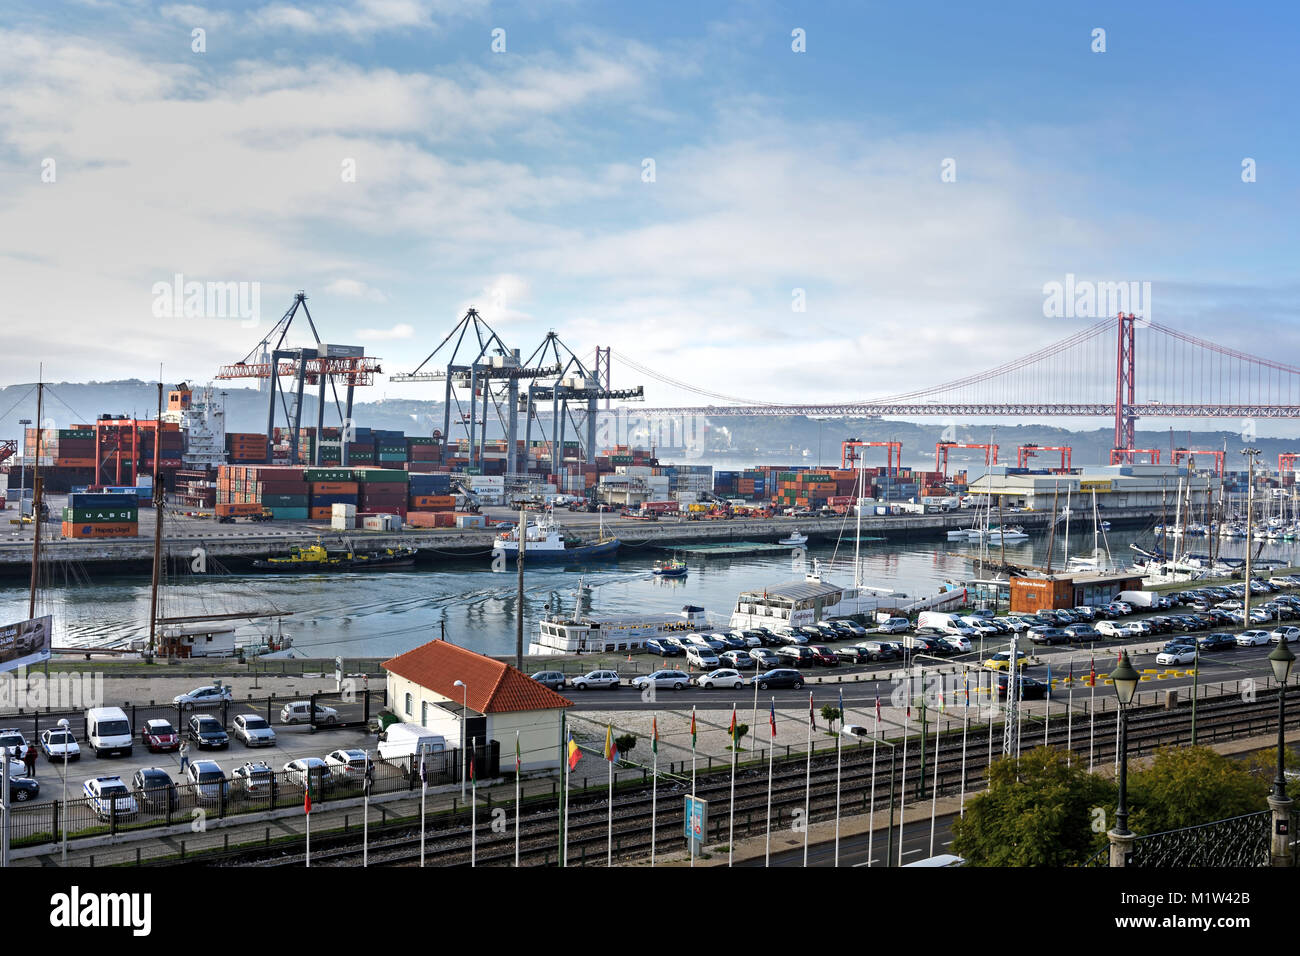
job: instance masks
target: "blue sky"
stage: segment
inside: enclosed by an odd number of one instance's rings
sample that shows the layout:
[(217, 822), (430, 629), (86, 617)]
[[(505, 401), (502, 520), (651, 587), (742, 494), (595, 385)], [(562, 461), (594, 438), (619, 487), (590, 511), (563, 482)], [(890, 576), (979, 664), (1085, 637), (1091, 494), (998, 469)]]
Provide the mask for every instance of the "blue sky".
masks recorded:
[[(363, 344), (393, 372), (415, 366), (471, 303), (526, 355), (554, 327), (580, 355), (611, 344), (617, 384), (646, 383), (650, 405), (695, 404), (692, 394), (619, 368), (619, 355), (718, 393), (776, 401), (863, 399), (942, 382), (1048, 344), (1092, 322), (1043, 317), (1043, 285), (1071, 273), (1095, 281), (1151, 281), (1156, 320), (1241, 349), (1300, 364), (1294, 212), (1297, 207), (1295, 8), (1265, 3), (1240, 14), (1207, 4), (864, 4), (512, 3), (378, 0), (314, 7), (285, 1), (198, 5), (92, 1), (8, 13), (0, 23), (0, 276), (7, 330), (0, 381), (32, 381), (39, 361), (56, 380), (165, 376), (199, 381), (250, 350), (262, 332), (234, 318), (156, 318), (152, 287), (180, 272), (190, 281), (259, 283), (263, 332), (303, 287), (324, 339)], [(1243, 158), (1256, 160), (1257, 182), (1241, 182)], [(382, 393), (417, 398), (421, 387), (392, 385)], [(956, 160), (956, 182), (939, 181), (944, 159)], [(806, 53), (791, 51), (793, 29), (806, 31)], [(42, 161), (53, 158), (57, 181), (41, 182)], [(191, 50), (193, 28), (205, 29), (206, 51)], [(804, 289), (806, 312), (792, 311), (793, 289)], [(1091, 50), (1096, 27), (1105, 29), (1106, 52)], [(492, 52), (493, 30), (505, 30), (505, 52)], [(655, 160), (655, 181), (643, 182), (644, 160)]]

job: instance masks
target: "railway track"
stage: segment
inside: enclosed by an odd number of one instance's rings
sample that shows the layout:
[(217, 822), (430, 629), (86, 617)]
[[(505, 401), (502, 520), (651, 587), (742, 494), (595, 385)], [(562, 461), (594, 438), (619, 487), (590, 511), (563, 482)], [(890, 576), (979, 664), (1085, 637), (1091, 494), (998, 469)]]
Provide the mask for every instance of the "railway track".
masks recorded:
[[(919, 733), (909, 739), (906, 760), (899, 744), (893, 780), (900, 789), (906, 777), (906, 803), (931, 799), (936, 785), (940, 796), (982, 790), (989, 761), (989, 724), (970, 724), (963, 769), (961, 731), (950, 728), (939, 737), (937, 778), (935, 772), (935, 734), (927, 734), (924, 776)], [(1256, 700), (1200, 701), (1196, 728), (1200, 744), (1276, 730), (1276, 691), (1260, 693)], [(607, 791), (599, 787), (570, 794), (568, 865), (604, 864), (608, 843)], [(651, 842), (652, 786), (645, 785), (623, 785), (615, 791), (612, 856), (617, 862), (648, 858)], [(520, 865), (557, 865), (560, 855), (559, 800), (546, 797), (526, 802), (520, 814)], [(1162, 746), (1189, 742), (1190, 707), (1169, 711), (1152, 705), (1130, 715), (1129, 756), (1148, 754)], [(474, 854), (476, 865), (513, 865), (515, 857), (513, 804), (479, 805)], [(469, 865), (471, 856), (470, 812), (462, 809), (450, 821), (443, 815), (425, 829), (425, 865), (450, 866)], [(775, 760), (771, 802), (773, 831), (788, 829), (805, 806), (806, 756), (800, 754)], [(762, 834), (767, 828), (767, 766), (751, 765), (738, 771), (735, 789), (735, 836)], [(843, 749), (840, 777), (840, 813), (864, 814), (871, 808), (872, 744), (867, 740)], [(372, 827), (367, 862), (375, 866), (418, 866), (421, 858), (419, 827), (408, 822)], [(680, 850), (687, 780), (660, 774), (655, 844), (658, 851)], [(812, 758), (806, 821), (834, 819), (836, 794), (835, 750), (829, 747)], [(730, 772), (720, 770), (697, 776), (696, 794), (710, 804), (710, 846), (726, 845), (730, 820)], [(299, 845), (237, 850), (191, 858), (185, 865), (302, 866), (306, 856)], [(317, 837), (312, 852), (312, 866), (357, 866), (361, 860), (360, 832)], [(1089, 759), (1089, 721), (1077, 715), (1069, 732), (1064, 717), (1049, 723), (1047, 745), (1063, 750), (1068, 736), (1077, 759)], [(1116, 711), (1096, 714), (1091, 756), (1094, 766), (1104, 766), (1116, 758)], [(891, 751), (881, 746), (876, 753), (875, 811), (889, 811)], [(1022, 752), (1043, 745), (1042, 720), (1038, 717), (1022, 725)], [(1002, 725), (993, 723), (992, 758), (1002, 757)], [(1299, 712), (1288, 714), (1288, 728), (1300, 728)]]

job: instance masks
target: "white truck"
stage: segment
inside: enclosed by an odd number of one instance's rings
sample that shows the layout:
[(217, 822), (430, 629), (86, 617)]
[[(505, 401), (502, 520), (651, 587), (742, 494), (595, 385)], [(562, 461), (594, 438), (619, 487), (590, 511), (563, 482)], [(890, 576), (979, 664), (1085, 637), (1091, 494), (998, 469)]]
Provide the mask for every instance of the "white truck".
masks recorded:
[(1151, 591), (1121, 591), (1116, 600), (1130, 605), (1135, 608), (1154, 608), (1160, 596), (1156, 593)]
[(433, 733), (423, 726), (406, 723), (397, 723), (389, 725), (378, 747), (379, 757), (409, 772), (414, 766), (418, 766), (418, 755), (422, 750), (430, 754), (438, 755), (446, 751), (446, 742), (444, 737)]

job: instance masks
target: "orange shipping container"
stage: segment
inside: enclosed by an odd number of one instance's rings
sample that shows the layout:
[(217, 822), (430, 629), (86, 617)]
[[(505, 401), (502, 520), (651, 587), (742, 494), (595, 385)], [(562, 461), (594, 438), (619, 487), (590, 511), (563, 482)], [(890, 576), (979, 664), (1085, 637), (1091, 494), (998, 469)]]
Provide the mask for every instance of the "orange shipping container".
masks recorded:
[(359, 493), (359, 484), (355, 482), (319, 482), (310, 484), (310, 491), (312, 495), (320, 495), (341, 494), (346, 495)]
[(439, 526), (437, 519), (442, 516), (442, 512), (422, 511), (409, 511), (406, 517), (406, 523), (413, 527), (420, 528), (434, 528)]
[(221, 504), (216, 506), (216, 514), (220, 516), (245, 516), (262, 514), (262, 504), (255, 502), (252, 503), (235, 503)]
[(332, 519), (332, 506), (326, 506), (322, 507), (314, 507), (309, 509), (309, 520), (325, 520), (327, 521)]
[(62, 522), (62, 532), (64, 537), (79, 539), (133, 537), (138, 536), (138, 523), (105, 523), (97, 524)]

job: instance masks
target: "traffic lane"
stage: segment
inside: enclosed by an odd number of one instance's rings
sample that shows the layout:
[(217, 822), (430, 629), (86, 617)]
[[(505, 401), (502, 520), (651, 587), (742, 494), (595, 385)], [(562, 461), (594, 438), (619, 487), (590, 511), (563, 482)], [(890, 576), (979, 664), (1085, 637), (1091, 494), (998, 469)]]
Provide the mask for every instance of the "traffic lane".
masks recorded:
[[(232, 736), (227, 749), (199, 749), (191, 741), (189, 755), (191, 764), (200, 759), (214, 759), (228, 775), (245, 762), (265, 762), (275, 771), (281, 770), (284, 763), (302, 757), (315, 756), (322, 757), (336, 749), (356, 749), (376, 751), (376, 737), (361, 728), (322, 729), (312, 735), (306, 727), (277, 728), (276, 745), (268, 747), (248, 747)], [(95, 755), (84, 742), (80, 741), (82, 757), (67, 762), (68, 797), (80, 797), (83, 782), (98, 776), (120, 776), (128, 785), (135, 770), (156, 766), (166, 771), (179, 783), (186, 779), (179, 769), (178, 752), (151, 753), (136, 742), (131, 756), (101, 757)], [(48, 760), (43, 754), (37, 762), (36, 778), (42, 789), (34, 804), (62, 799), (63, 759)]]
[[(887, 861), (890, 835), (885, 825), (888, 820), (888, 809), (876, 808), (875, 819), (877, 827), (873, 837), (866, 832), (841, 837), (839, 845), (839, 867), (898, 866), (899, 845), (897, 820), (894, 826), (893, 857)], [(904, 824), (902, 840), (902, 862), (906, 864), (951, 851), (953, 821), (957, 814), (936, 816), (932, 854), (931, 849), (931, 820), (926, 817)], [(776, 866), (783, 867), (800, 867), (804, 865), (802, 834), (794, 837), (786, 827), (779, 832), (773, 831), (773, 842), (780, 840), (781, 849), (772, 853), (769, 864), (761, 857), (743, 861), (737, 866), (752, 867)], [(835, 862), (834, 839), (809, 845), (807, 866), (832, 867)], [(788, 848), (790, 839), (797, 839), (798, 848)]]

